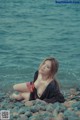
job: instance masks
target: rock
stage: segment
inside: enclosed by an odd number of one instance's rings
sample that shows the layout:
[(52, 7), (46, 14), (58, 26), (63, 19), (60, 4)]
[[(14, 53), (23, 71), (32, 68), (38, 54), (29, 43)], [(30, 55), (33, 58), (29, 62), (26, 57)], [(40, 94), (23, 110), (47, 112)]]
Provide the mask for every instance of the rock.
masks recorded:
[(30, 117), (29, 116), (29, 120), (45, 120), (39, 115), (41, 114), (36, 114), (38, 115), (34, 115)]
[(18, 106), (16, 107), (20, 108), (24, 105), (22, 104), (24, 103), (17, 101), (15, 103), (14, 101), (14, 106)]
[(58, 109), (58, 112), (64, 112), (66, 109), (66, 107), (62, 104), (61, 103)]
[(60, 103), (56, 102), (53, 104), (52, 103), (53, 109), (54, 109), (60, 106)]
[(68, 120), (78, 120), (80, 119), (76, 116), (68, 116)]
[(80, 116), (80, 111), (76, 111), (76, 116), (77, 114), (79, 118)]
[(25, 116), (29, 117), (32, 116), (32, 112), (28, 111), (26, 111), (25, 114)]
[(20, 111), (18, 110), (20, 109), (16, 106), (14, 106), (13, 110), (12, 108), (10, 112), (12, 113)]
[(5, 98), (5, 93), (0, 93), (0, 101), (3, 101), (1, 100)]
[(13, 116), (18, 116), (19, 115), (18, 112), (13, 112)]
[[(17, 118), (17, 120), (29, 120), (29, 119), (26, 115), (26, 118), (23, 114), (22, 116)], [(11, 119), (14, 120), (16, 119)]]
[(25, 114), (21, 114), (19, 120), (28, 120), (28, 118)]
[(55, 110), (59, 113), (60, 112), (64, 112), (66, 110), (66, 106), (65, 108), (64, 104), (59, 103), (55, 103), (55, 106), (53, 103), (53, 110), (57, 109)]
[(44, 116), (44, 118), (47, 117), (51, 117), (52, 119), (53, 116), (51, 112), (47, 111), (43, 111), (38, 113), (42, 116)]
[(79, 95), (72, 97), (71, 100), (73, 100), (80, 101), (80, 95)]
[(41, 105), (37, 104), (35, 105), (39, 110), (46, 111), (46, 106), (42, 106), (42, 103)]
[(71, 101), (67, 101), (63, 103), (64, 106), (68, 108), (72, 106), (72, 104), (76, 103), (76, 100), (71, 100), (73, 101), (69, 100)]
[(26, 103), (25, 101), (25, 106), (26, 106), (30, 107), (33, 106), (33, 102), (31, 101), (27, 101)]
[[(57, 102), (53, 104), (49, 103), (49, 104), (44, 101), (37, 99), (38, 100), (29, 101), (25, 102), (25, 104), (20, 101), (13, 101), (12, 99), (12, 102), (6, 94), (0, 94), (1, 95), (0, 108), (1, 106), (0, 110), (4, 110), (9, 109), (10, 111), (10, 119), (13, 120), (79, 120), (80, 118), (80, 98), (79, 100), (80, 95), (80, 91), (75, 91), (75, 95), (73, 92), (75, 90), (71, 90), (71, 92), (70, 94), (68, 90), (67, 94), (65, 91), (65, 96), (68, 96), (65, 98), (67, 98), (65, 103), (59, 103)], [(75, 97), (69, 98), (71, 95)]]
[(39, 99), (36, 99), (35, 102), (35, 104), (39, 104), (43, 106), (47, 105), (48, 104), (44, 101)]
[(8, 105), (7, 100), (4, 100), (1, 105), (2, 109), (7, 109), (9, 104)]
[(40, 110), (45, 111), (46, 111), (46, 106), (42, 106), (41, 105)]
[(70, 90), (70, 94), (72, 95), (76, 95), (77, 93), (76, 89), (72, 88)]
[(53, 112), (53, 116), (56, 120), (57, 119), (58, 113), (58, 112), (55, 108)]
[[(30, 116), (31, 119), (34, 115), (36, 117), (34, 118), (38, 118), (35, 120), (51, 120), (53, 117), (52, 113), (51, 113), (47, 111), (42, 111), (44, 112), (37, 112), (37, 115), (35, 112), (31, 118)], [(32, 119), (32, 120), (33, 120), (34, 119)]]
[(72, 106), (73, 108), (77, 108), (77, 110), (80, 110), (80, 101), (77, 102), (72, 104)]
[(57, 120), (54, 118), (49, 118), (51, 119), (47, 119), (50, 120)]
[(13, 113), (13, 119), (16, 120), (19, 116), (17, 114)]
[(67, 108), (67, 110), (73, 111), (73, 109), (74, 108), (71, 107)]
[(48, 104), (46, 107), (46, 111), (52, 112), (53, 111), (54, 111), (53, 105), (52, 104)]
[[(71, 110), (67, 110), (64, 112), (64, 118), (68, 118), (69, 119), (69, 118), (78, 118), (78, 116), (75, 113), (74, 111), (71, 111)], [(70, 119), (73, 120), (73, 119)], [(74, 120), (76, 120), (74, 119)]]
[(64, 114), (60, 112), (57, 117), (56, 120), (64, 120)]
[(39, 111), (40, 107), (36, 106), (33, 106), (29, 109), (32, 110), (30, 111), (34, 113)]
[(31, 115), (35, 116), (39, 115), (39, 112), (36, 112)]
[(27, 110), (27, 108), (25, 107), (23, 107), (19, 109), (18, 113), (21, 114), (25, 114), (25, 113)]

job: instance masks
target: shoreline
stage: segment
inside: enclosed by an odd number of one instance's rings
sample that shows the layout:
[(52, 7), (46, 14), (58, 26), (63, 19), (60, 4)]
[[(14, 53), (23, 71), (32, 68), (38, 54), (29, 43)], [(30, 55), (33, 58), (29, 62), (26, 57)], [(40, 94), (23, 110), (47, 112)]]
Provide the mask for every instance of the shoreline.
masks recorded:
[(12, 101), (9, 97), (11, 92), (6, 93), (8, 94), (2, 92), (1, 94), (0, 92), (0, 111), (5, 110), (9, 110), (10, 112), (10, 120), (79, 120), (80, 118), (80, 89), (76, 89), (72, 88), (70, 90), (66, 91), (64, 91), (64, 96), (66, 99), (67, 100), (63, 103), (59, 103), (57, 102), (53, 104), (51, 103), (47, 103), (41, 100), (37, 99), (38, 100), (28, 101), (24, 103), (21, 101), (16, 101), (12, 99)]

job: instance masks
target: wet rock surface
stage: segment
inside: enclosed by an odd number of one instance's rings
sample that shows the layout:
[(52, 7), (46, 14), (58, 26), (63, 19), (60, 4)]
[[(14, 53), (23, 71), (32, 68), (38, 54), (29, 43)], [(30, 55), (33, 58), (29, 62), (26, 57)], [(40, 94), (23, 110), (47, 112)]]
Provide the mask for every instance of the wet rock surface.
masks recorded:
[(59, 103), (57, 102), (53, 104), (49, 103), (49, 104), (45, 102), (38, 99), (37, 100), (29, 101), (25, 101), (25, 103), (21, 101), (17, 101), (9, 98), (10, 93), (0, 93), (0, 111), (3, 110), (10, 110), (10, 120), (80, 120), (80, 89), (75, 89), (71, 88), (69, 92), (65, 91), (65, 92), (64, 96), (65, 94), (66, 101), (63, 103)]

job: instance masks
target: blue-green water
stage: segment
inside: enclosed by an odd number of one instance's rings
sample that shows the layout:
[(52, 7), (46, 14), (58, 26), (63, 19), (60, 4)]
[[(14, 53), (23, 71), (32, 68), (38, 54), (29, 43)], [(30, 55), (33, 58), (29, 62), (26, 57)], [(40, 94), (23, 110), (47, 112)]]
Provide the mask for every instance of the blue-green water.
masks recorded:
[(57, 58), (59, 62), (60, 66), (58, 71), (57, 78), (60, 82), (62, 87), (75, 87), (79, 85), (80, 85), (80, 4), (59, 4), (55, 3), (55, 0), (0, 0), (0, 85), (0, 89), (10, 89), (12, 85), (16, 83), (29, 81), (33, 80), (33, 76), (39, 65), (43, 59), (49, 56), (53, 56)]

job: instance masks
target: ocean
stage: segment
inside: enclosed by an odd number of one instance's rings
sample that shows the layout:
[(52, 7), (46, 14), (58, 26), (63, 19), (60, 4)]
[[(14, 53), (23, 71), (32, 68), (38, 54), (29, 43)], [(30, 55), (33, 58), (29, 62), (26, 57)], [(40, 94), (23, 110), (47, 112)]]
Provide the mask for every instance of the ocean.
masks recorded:
[(13, 85), (19, 83), (23, 82), (32, 81), (34, 76), (35, 71), (38, 69), (39, 65), (42, 61), (44, 59), (50, 56), (55, 57), (59, 62), (59, 70), (56, 76), (60, 83), (62, 88), (68, 89), (72, 87), (79, 87), (80, 85), (80, 4), (72, 3), (56, 3), (56, 0), (0, 0), (0, 90), (11, 90)]

